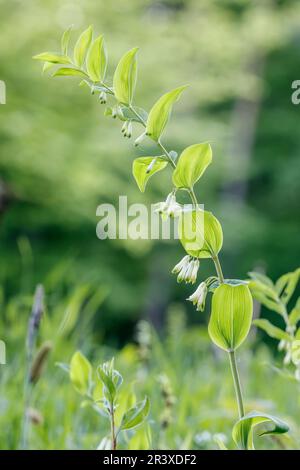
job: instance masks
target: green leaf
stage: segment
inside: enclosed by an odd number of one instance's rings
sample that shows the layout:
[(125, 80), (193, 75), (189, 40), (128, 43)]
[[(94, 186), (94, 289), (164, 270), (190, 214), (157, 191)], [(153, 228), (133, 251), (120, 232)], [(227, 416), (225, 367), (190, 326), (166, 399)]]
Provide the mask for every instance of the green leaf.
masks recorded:
[(239, 449), (244, 450), (255, 450), (254, 446), (253, 437), (255, 427), (261, 424), (270, 424), (272, 425), (271, 429), (265, 431), (260, 433), (259, 436), (275, 434), (282, 434), (288, 432), (289, 428), (287, 424), (275, 417), (261, 412), (253, 411), (243, 417), (235, 424), (232, 432), (232, 436), (234, 441)]
[(173, 173), (173, 181), (174, 185), (178, 188), (184, 188), (191, 189), (198, 180), (202, 175), (212, 160), (212, 151), (211, 147), (207, 142), (202, 144), (198, 144), (192, 145), (186, 148), (181, 154), (178, 161), (177, 166)]
[(71, 26), (63, 33), (61, 41), (61, 46), (62, 54), (66, 56), (68, 55), (68, 50), (71, 34), (73, 26)]
[(70, 369), (69, 373), (70, 375), (70, 379), (73, 385), (77, 392), (83, 395), (87, 394), (89, 390), (91, 381), (92, 368), (90, 363), (84, 355), (78, 350), (72, 357), (70, 364)]
[(212, 213), (198, 209), (199, 210), (186, 211), (182, 212), (179, 217), (179, 221), (178, 230), (179, 238), (186, 252), (193, 257), (202, 258), (210, 258), (218, 254), (222, 246), (223, 240), (223, 235), (222, 228), (219, 222)]
[(234, 351), (241, 345), (246, 338), (250, 329), (252, 317), (253, 303), (251, 294), (247, 285), (235, 285), (221, 284), (215, 291), (212, 298), (212, 310), (208, 328), (209, 334), (213, 342), (219, 347), (227, 351)]
[(144, 192), (147, 183), (150, 177), (157, 172), (162, 170), (169, 164), (163, 158), (159, 157), (141, 157), (134, 160), (132, 169), (133, 175), (141, 192)]
[(133, 98), (136, 84), (137, 76), (137, 66), (136, 55), (139, 48), (133, 48), (124, 55), (120, 60), (115, 71), (113, 79), (113, 87), (116, 99), (121, 103), (131, 105)]
[(47, 71), (56, 66), (56, 64), (49, 62), (44, 62), (43, 67), (42, 73), (46, 73)]
[(83, 63), (84, 63), (85, 57), (92, 40), (93, 30), (92, 26), (89, 26), (80, 36), (77, 41), (74, 48), (74, 60), (75, 64), (79, 67), (82, 67)]
[(274, 289), (275, 286), (274, 285), (271, 279), (269, 278), (265, 275), (261, 273), (257, 272), (250, 272), (248, 273), (251, 278), (252, 279), (266, 285), (267, 286)]
[[(248, 285), (248, 281), (246, 281), (238, 279), (224, 279), (224, 284), (235, 285)], [(216, 280), (212, 282), (209, 286), (209, 292), (214, 292), (216, 288), (220, 286), (222, 284), (217, 278)]]
[(118, 389), (122, 383), (123, 379), (121, 375), (118, 371), (114, 369), (114, 362), (113, 358), (110, 362), (106, 362), (101, 366), (99, 366), (97, 370), (99, 379), (101, 380), (104, 386), (103, 393), (110, 403), (113, 403)]
[(65, 68), (62, 67), (55, 71), (52, 75), (52, 77), (59, 76), (74, 76), (83, 78), (87, 78), (89, 76), (82, 71), (71, 67)]
[(293, 272), (292, 272), (285, 274), (278, 279), (276, 283), (276, 290), (281, 299), (281, 301), (285, 304), (287, 304), (292, 296), (294, 292), (298, 282), (300, 273), (300, 269), (298, 269)]
[(33, 59), (38, 60), (40, 60), (45, 62), (49, 62), (55, 64), (67, 64), (71, 63), (71, 62), (70, 58), (65, 55), (53, 54), (54, 53), (45, 52), (34, 56), (33, 55)]
[(295, 307), (292, 310), (289, 316), (289, 320), (291, 325), (295, 327), (300, 319), (300, 296), (297, 300)]
[(149, 450), (153, 448), (152, 444), (152, 440), (151, 427), (146, 423), (145, 423), (136, 430), (130, 438), (130, 439), (127, 445), (127, 449), (130, 450), (137, 450), (135, 449), (144, 450)]
[(171, 113), (173, 104), (177, 101), (182, 93), (186, 86), (182, 86), (173, 90), (168, 92), (161, 97), (159, 99), (154, 105), (151, 110), (148, 117), (146, 129), (146, 134), (154, 140), (159, 141), (162, 134), (166, 126)]
[(110, 401), (111, 402), (115, 399), (116, 389), (111, 376), (104, 371), (103, 366), (99, 366), (97, 370), (98, 374), (98, 375), (104, 386), (105, 391), (104, 389), (105, 394)]
[(63, 316), (60, 315), (60, 322), (57, 334), (66, 336), (68, 334), (72, 331), (78, 321), (82, 308), (83, 304), (85, 303), (91, 292), (91, 286), (87, 284), (79, 284), (77, 288), (73, 289), (71, 294), (63, 308), (64, 312)]
[(277, 303), (270, 299), (263, 293), (252, 288), (251, 284), (250, 283), (251, 292), (254, 298), (258, 301), (263, 305), (269, 309), (282, 315), (283, 311), (282, 306), (278, 303)]
[(254, 298), (258, 301), (263, 305), (271, 310), (276, 312), (282, 315), (284, 310), (283, 306), (281, 304), (275, 289), (270, 287), (262, 282), (251, 280), (249, 283), (249, 287)]
[(131, 429), (139, 425), (144, 422), (149, 413), (150, 409), (150, 402), (147, 396), (143, 401), (139, 402), (134, 406), (124, 413), (121, 423), (120, 430), (126, 430)]
[(275, 326), (265, 319), (255, 319), (253, 322), (254, 325), (260, 328), (266, 332), (270, 337), (280, 340), (284, 340), (288, 341), (292, 339), (291, 338), (288, 333)]
[(292, 342), (291, 355), (292, 360), (293, 364), (297, 366), (300, 365), (300, 340), (297, 339)]
[(97, 450), (112, 450), (112, 444), (110, 436), (105, 436), (100, 442), (97, 448)]
[(213, 440), (215, 441), (219, 448), (219, 450), (228, 450), (228, 449), (225, 444), (224, 442), (219, 435), (215, 435), (214, 437), (213, 435)]
[(90, 79), (94, 82), (103, 82), (105, 77), (107, 66), (107, 56), (103, 36), (101, 35), (94, 41), (88, 53), (87, 58), (86, 64), (88, 75), (89, 73)]

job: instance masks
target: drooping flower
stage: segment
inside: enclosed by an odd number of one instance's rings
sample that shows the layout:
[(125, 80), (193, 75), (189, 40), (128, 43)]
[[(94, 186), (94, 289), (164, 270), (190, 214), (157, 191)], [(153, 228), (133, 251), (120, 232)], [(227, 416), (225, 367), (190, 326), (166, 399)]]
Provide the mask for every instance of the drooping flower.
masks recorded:
[(179, 273), (182, 269), (183, 268), (187, 266), (189, 262), (190, 257), (191, 256), (187, 255), (183, 257), (177, 265), (176, 264), (172, 271), (173, 274), (179, 274)]
[(203, 311), (205, 307), (205, 303), (208, 290), (207, 286), (205, 282), (201, 282), (197, 289), (196, 290), (187, 300), (191, 301), (193, 304), (197, 306), (197, 311)]
[(183, 282), (190, 283), (194, 284), (196, 282), (198, 270), (200, 264), (198, 259), (190, 257), (191, 256), (187, 255), (173, 268), (172, 273), (177, 274), (178, 274), (177, 279), (178, 282)]
[(122, 127), (121, 132), (123, 133), (124, 137), (126, 137), (130, 138), (132, 134), (132, 123), (129, 119), (129, 121), (125, 121)]
[(106, 104), (107, 100), (107, 96), (106, 92), (102, 91), (99, 95), (100, 104)]
[(177, 203), (175, 195), (172, 191), (167, 197), (166, 201), (158, 203), (154, 205), (155, 209), (154, 210), (159, 213), (162, 217), (164, 219), (168, 218), (169, 217), (175, 217), (179, 215), (181, 213), (182, 209), (181, 204)]
[(136, 146), (140, 145), (145, 138), (146, 137), (146, 133), (145, 132), (143, 133), (138, 137), (136, 139), (134, 143), (135, 147)]

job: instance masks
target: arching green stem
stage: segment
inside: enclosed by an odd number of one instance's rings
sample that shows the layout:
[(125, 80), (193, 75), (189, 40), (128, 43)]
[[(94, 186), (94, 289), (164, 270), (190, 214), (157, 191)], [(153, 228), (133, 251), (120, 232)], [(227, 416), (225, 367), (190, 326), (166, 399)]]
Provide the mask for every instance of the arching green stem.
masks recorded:
[(229, 357), (232, 375), (235, 389), (236, 396), (238, 407), (239, 416), (241, 419), (244, 415), (244, 409), (242, 393), (240, 380), (237, 366), (236, 362), (235, 351), (229, 351), (228, 353)]
[[(240, 418), (244, 416), (244, 411), (243, 400), (240, 381), (236, 362), (235, 351), (229, 351), (229, 357), (231, 370), (233, 379), (237, 402), (239, 414)], [(212, 259), (214, 263), (218, 278), (220, 283), (224, 283), (224, 277), (220, 261), (217, 255), (213, 255)], [(176, 168), (176, 164), (169, 152), (159, 140), (157, 144), (160, 149), (167, 159), (173, 168)], [(145, 129), (147, 124), (143, 118), (134, 107), (135, 106), (130, 105), (129, 107), (132, 112), (136, 117), (139, 122)], [(188, 191), (194, 208), (197, 208), (198, 204), (197, 198), (193, 188), (190, 188)], [(112, 425), (112, 437), (113, 443), (115, 447), (116, 443), (114, 428), (114, 423)], [(103, 84), (102, 84), (109, 92), (109, 93), (115, 95), (112, 89)], [(112, 414), (112, 423), (113, 423), (114, 417)]]
[(189, 191), (190, 196), (194, 207), (196, 209), (198, 205), (198, 202), (193, 188), (192, 187)]
[(223, 274), (221, 265), (219, 260), (218, 255), (216, 255), (212, 257), (215, 267), (219, 280), (220, 283), (224, 283), (224, 276)]

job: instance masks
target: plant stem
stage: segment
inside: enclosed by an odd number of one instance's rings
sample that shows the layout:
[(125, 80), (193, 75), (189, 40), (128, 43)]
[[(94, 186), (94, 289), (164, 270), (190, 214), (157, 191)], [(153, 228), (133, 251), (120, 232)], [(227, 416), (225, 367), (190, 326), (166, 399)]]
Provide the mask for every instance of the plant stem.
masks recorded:
[(192, 187), (189, 191), (190, 196), (194, 207), (196, 209), (198, 205), (198, 202), (193, 188)]
[(129, 107), (129, 108), (134, 114), (142, 125), (145, 127), (146, 127), (146, 123), (142, 117), (140, 115), (131, 104)]
[(160, 141), (158, 141), (157, 144), (160, 149), (161, 149), (168, 159), (169, 163), (171, 164), (173, 168), (176, 168), (176, 164), (172, 158), (170, 154)]
[(28, 410), (30, 405), (31, 397), (31, 388), (30, 384), (29, 373), (27, 373), (25, 378), (24, 385), (24, 401), (23, 422), (22, 426), (21, 445), (21, 449), (26, 450), (28, 446), (28, 439), (29, 423), (29, 419)]
[[(236, 362), (235, 353), (234, 351), (230, 351), (229, 354), (230, 363), (232, 374), (235, 390), (239, 413), (240, 418), (244, 416), (244, 410), (242, 394), (240, 380)], [(220, 261), (218, 255), (212, 256), (212, 257), (219, 280), (220, 284), (224, 283), (224, 277)], [(157, 144), (167, 158), (172, 167), (176, 169), (176, 164), (167, 150), (159, 140)], [(193, 188), (190, 188), (188, 191), (192, 201), (193, 207), (196, 209), (198, 205), (198, 201)], [(133, 112), (143, 126), (146, 127), (146, 124), (142, 117), (140, 116), (132, 106), (130, 106), (131, 111)]]
[(239, 416), (241, 419), (244, 415), (244, 409), (243, 400), (239, 375), (236, 362), (235, 351), (228, 351), (229, 357), (232, 375), (235, 389), (236, 397), (238, 406)]
[(224, 283), (224, 276), (223, 274), (221, 265), (219, 260), (218, 255), (216, 255), (212, 257), (216, 270), (220, 283)]
[[(244, 409), (243, 400), (239, 375), (235, 355), (235, 351), (230, 351), (228, 352), (230, 364), (234, 385), (236, 396), (237, 404), (238, 406), (239, 418), (242, 418), (244, 415)], [(220, 283), (224, 283), (224, 278), (221, 265), (217, 255), (212, 258), (214, 262), (217, 273)]]
[[(171, 156), (167, 150), (159, 140), (157, 143), (157, 144), (167, 158), (169, 162), (173, 167), (174, 168), (176, 168), (176, 165)], [(134, 114), (142, 125), (145, 127), (146, 127), (146, 123), (144, 120), (135, 109), (132, 105), (130, 105), (130, 109)]]
[(112, 450), (116, 450), (117, 448), (117, 444), (115, 428), (115, 421), (114, 410), (114, 406), (115, 405), (111, 404), (110, 413), (111, 430), (111, 434)]
[[(244, 410), (242, 394), (240, 381), (236, 362), (235, 351), (229, 351), (229, 357), (232, 374), (235, 390), (240, 418), (244, 416)], [(221, 284), (224, 283), (224, 277), (220, 261), (217, 254), (212, 257), (219, 280)], [(114, 410), (113, 405), (110, 412), (111, 416), (111, 429), (112, 449), (115, 450), (117, 446), (116, 443), (116, 439), (114, 417)], [(167, 158), (172, 167), (176, 169), (176, 164), (168, 151), (160, 141), (158, 141), (157, 144)], [(142, 126), (146, 128), (146, 122), (139, 114), (131, 104), (129, 107)], [(193, 188), (188, 190), (194, 208), (197, 208), (198, 204), (197, 198)], [(114, 95), (113, 90), (106, 86), (107, 85), (102, 84), (108, 89), (110, 93)]]
[[(158, 147), (162, 150), (163, 153), (167, 158), (169, 162), (174, 169), (176, 168), (176, 164), (168, 151), (160, 141), (157, 142)], [(133, 113), (136, 117), (141, 125), (146, 128), (146, 123), (144, 119), (140, 115), (132, 105), (130, 105), (129, 108)], [(194, 208), (197, 208), (198, 204), (198, 202), (193, 188), (192, 188), (188, 191), (191, 198)], [(105, 87), (110, 93), (114, 95), (114, 94), (113, 90), (103, 83), (101, 85)]]

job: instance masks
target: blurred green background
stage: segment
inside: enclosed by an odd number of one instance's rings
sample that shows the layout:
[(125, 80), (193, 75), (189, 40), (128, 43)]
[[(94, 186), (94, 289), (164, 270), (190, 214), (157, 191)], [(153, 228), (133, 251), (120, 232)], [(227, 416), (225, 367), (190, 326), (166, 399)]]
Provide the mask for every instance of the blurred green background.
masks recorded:
[[(191, 143), (208, 140), (213, 144), (214, 162), (197, 188), (199, 200), (215, 213), (223, 225), (225, 237), (222, 259), (226, 277), (244, 277), (249, 269), (260, 267), (272, 277), (296, 268), (295, 254), (300, 252), (298, 205), (300, 159), (299, 108), (291, 103), (291, 82), (299, 77), (300, 41), (299, 27), (300, 6), (298, 1), (197, 0), (139, 1), (47, 1), (29, 0), (25, 2), (12, 0), (8, 2), (1, 1), (0, 77), (7, 85), (7, 104), (0, 107), (1, 235), (0, 251), (1, 261), (0, 275), (10, 295), (17, 289), (29, 289), (59, 263), (69, 257), (73, 266), (65, 273), (72, 281), (106, 283), (111, 290), (102, 312), (101, 326), (110, 334), (128, 335), (137, 318), (150, 315), (158, 324), (163, 318), (165, 307), (171, 299), (184, 299), (187, 293), (168, 274), (183, 252), (178, 244), (112, 241), (99, 241), (96, 237), (96, 207), (103, 202), (117, 203), (119, 195), (127, 194), (130, 202), (156, 202), (163, 199), (170, 184), (170, 173), (153, 179), (144, 195), (140, 194), (131, 174), (131, 163), (135, 154), (131, 141), (125, 143), (120, 132), (120, 125), (103, 116), (103, 108), (88, 91), (77, 87), (78, 80), (41, 76), (39, 64), (30, 59), (34, 54), (47, 50), (59, 50), (60, 34), (71, 24), (75, 24), (74, 41), (79, 32), (92, 22), (96, 32), (105, 34), (109, 55), (110, 77), (120, 56), (131, 47), (139, 45), (139, 74), (136, 103), (148, 109), (162, 93), (187, 82), (190, 86), (175, 110), (165, 138), (167, 147), (179, 151)], [(208, 262), (202, 266), (203, 277), (212, 269)]]
[[(215, 159), (196, 189), (199, 200), (218, 217), (223, 227), (225, 240), (221, 258), (226, 278), (245, 278), (249, 270), (260, 269), (274, 279), (299, 266), (300, 240), (299, 234), (300, 108), (291, 103), (291, 83), (300, 77), (300, 4), (298, 0), (115, 0), (111, 2), (100, 0), (0, 0), (1, 19), (0, 38), (0, 79), (6, 82), (8, 103), (0, 108), (0, 276), (2, 305), (13, 305), (5, 310), (2, 337), (8, 341), (8, 354), (13, 355), (11, 324), (20, 321), (18, 335), (24, 339), (30, 304), (28, 299), (38, 282), (44, 283), (49, 314), (59, 303), (61, 311), (76, 291), (78, 302), (95, 297), (89, 319), (93, 325), (93, 332), (75, 344), (100, 344), (104, 341), (112, 347), (119, 347), (135, 337), (136, 323), (143, 317), (160, 329), (165, 323), (169, 304), (183, 304), (191, 289), (178, 285), (170, 271), (184, 253), (179, 243), (111, 240), (101, 241), (96, 238), (96, 207), (105, 202), (117, 204), (119, 195), (128, 195), (129, 203), (142, 202), (149, 204), (163, 200), (171, 186), (170, 171), (151, 179), (145, 194), (140, 193), (131, 174), (131, 164), (134, 156), (156, 151), (149, 146), (135, 151), (132, 141), (123, 140), (120, 123), (103, 116), (103, 108), (87, 89), (77, 87), (78, 80), (42, 76), (40, 64), (32, 60), (32, 56), (43, 51), (59, 51), (61, 34), (70, 24), (74, 24), (73, 41), (91, 22), (97, 34), (104, 33), (109, 54), (109, 77), (123, 52), (139, 45), (139, 66), (136, 104), (148, 110), (161, 94), (182, 84), (190, 85), (175, 109), (164, 139), (166, 146), (179, 152), (188, 145), (203, 141), (211, 141)], [(208, 312), (200, 316), (190, 304), (183, 307), (189, 325), (206, 323)], [(203, 261), (199, 275), (204, 278), (213, 271), (210, 261)], [(60, 360), (68, 362), (71, 349)], [(134, 136), (138, 136), (141, 130), (135, 127)]]

